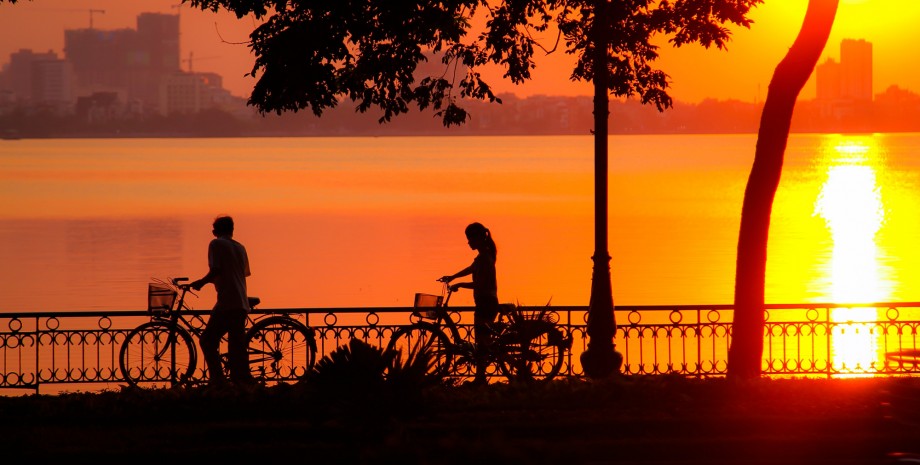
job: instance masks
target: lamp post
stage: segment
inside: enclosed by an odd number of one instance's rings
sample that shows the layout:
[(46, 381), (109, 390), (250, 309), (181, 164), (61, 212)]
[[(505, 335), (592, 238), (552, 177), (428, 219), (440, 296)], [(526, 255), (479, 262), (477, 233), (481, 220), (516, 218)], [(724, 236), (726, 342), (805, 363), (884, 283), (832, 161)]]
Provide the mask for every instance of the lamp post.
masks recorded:
[(585, 374), (592, 378), (603, 378), (619, 371), (623, 358), (615, 349), (613, 340), (616, 328), (612, 293), (608, 239), (608, 167), (609, 73), (608, 64), (609, 32), (607, 0), (596, 0), (594, 4), (594, 17), (591, 31), (593, 46), (594, 121), (595, 201), (595, 249), (593, 259), (592, 283), (587, 322), (588, 346), (580, 358)]

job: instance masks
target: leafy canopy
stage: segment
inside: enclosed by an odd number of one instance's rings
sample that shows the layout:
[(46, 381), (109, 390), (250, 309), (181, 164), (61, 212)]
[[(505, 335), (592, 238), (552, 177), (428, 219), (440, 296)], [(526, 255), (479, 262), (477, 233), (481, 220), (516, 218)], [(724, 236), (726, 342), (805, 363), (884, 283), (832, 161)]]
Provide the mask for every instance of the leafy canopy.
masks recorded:
[[(375, 106), (383, 111), (381, 123), (409, 110), (412, 103), (420, 109), (432, 108), (446, 126), (465, 122), (469, 114), (458, 104), (468, 98), (501, 102), (478, 71), (486, 64), (500, 65), (506, 78), (517, 84), (529, 79), (535, 66), (535, 51), (547, 49), (533, 37), (535, 32), (556, 31), (566, 53), (577, 55), (577, 63), (571, 74), (571, 79), (593, 81), (594, 69), (592, 28), (597, 8), (605, 7), (608, 20), (601, 31), (609, 38), (606, 67), (610, 70), (609, 93), (621, 97), (637, 97), (661, 110), (670, 106), (667, 74), (651, 65), (658, 57), (658, 47), (651, 42), (656, 35), (664, 33), (675, 47), (690, 43), (723, 49), (731, 36), (726, 23), (749, 27), (748, 11), (763, 0), (424, 0), (182, 0), (202, 10), (228, 10), (240, 17), (253, 14), (262, 23), (251, 32), (249, 45), (256, 59), (250, 75), (259, 78), (248, 103), (267, 113), (309, 109), (318, 116), (344, 98), (352, 99), (361, 113)], [(439, 57), (443, 72), (430, 76), (416, 76), (417, 65), (431, 56)]]

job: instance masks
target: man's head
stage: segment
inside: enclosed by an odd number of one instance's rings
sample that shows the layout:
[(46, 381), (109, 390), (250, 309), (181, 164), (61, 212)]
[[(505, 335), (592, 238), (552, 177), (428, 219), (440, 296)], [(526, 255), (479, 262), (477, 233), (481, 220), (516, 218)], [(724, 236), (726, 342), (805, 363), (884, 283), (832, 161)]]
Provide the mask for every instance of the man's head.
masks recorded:
[(219, 216), (214, 220), (213, 225), (213, 231), (214, 236), (225, 236), (229, 235), (232, 236), (234, 227), (233, 219), (229, 216)]

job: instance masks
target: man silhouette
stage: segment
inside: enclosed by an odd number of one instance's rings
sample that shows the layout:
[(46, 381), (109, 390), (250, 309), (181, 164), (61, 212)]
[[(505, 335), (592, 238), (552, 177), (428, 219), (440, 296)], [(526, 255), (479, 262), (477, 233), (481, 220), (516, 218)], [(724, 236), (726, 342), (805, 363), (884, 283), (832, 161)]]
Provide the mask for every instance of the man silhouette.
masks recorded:
[(249, 308), (246, 279), (250, 274), (248, 256), (244, 246), (232, 238), (234, 229), (233, 219), (229, 216), (219, 216), (214, 220), (212, 233), (216, 237), (209, 243), (208, 254), (209, 271), (204, 277), (191, 283), (192, 288), (199, 291), (205, 284), (212, 283), (215, 287), (217, 298), (208, 322), (200, 337), (200, 344), (210, 377), (210, 383), (216, 385), (226, 384), (227, 380), (222, 368), (219, 351), (221, 338), (226, 334), (229, 342), (229, 363), (230, 379), (236, 384), (251, 384), (253, 379), (249, 370), (247, 342), (245, 335), (245, 324)]

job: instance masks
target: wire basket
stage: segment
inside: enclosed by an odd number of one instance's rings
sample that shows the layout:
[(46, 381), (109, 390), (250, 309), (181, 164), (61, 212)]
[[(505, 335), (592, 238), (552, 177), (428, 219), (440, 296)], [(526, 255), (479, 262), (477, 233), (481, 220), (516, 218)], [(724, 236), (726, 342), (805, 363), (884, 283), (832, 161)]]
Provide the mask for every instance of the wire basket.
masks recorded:
[(178, 294), (175, 288), (163, 283), (154, 282), (148, 284), (148, 312), (155, 314), (162, 314), (169, 313), (174, 307)]
[(422, 308), (426, 310), (415, 310), (422, 318), (429, 319), (437, 319), (437, 314), (436, 309), (442, 305), (443, 297), (444, 296), (420, 293), (415, 293), (414, 306), (417, 309)]

